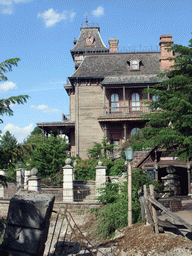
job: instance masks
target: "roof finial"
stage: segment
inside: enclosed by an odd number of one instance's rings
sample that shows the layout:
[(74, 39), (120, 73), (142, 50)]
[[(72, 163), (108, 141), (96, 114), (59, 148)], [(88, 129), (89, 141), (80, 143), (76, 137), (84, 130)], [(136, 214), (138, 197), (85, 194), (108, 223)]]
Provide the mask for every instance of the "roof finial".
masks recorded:
[(87, 17), (88, 13), (86, 11), (86, 28), (88, 26), (88, 22)]

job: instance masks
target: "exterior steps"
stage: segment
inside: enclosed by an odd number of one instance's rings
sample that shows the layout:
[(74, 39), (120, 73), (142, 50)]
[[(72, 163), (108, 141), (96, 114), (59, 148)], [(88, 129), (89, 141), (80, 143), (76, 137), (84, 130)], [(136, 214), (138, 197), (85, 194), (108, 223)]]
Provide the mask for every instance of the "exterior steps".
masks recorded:
[(96, 188), (95, 181), (74, 181), (74, 201), (79, 202), (93, 203), (97, 200), (95, 200), (96, 194)]

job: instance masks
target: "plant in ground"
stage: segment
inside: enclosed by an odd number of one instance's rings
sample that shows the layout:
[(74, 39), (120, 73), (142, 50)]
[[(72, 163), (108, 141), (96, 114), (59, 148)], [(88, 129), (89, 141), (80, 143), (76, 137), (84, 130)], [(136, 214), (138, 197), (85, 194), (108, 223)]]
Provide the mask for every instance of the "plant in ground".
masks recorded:
[(173, 45), (171, 49), (177, 53), (175, 57), (169, 59), (175, 59), (174, 69), (161, 74), (160, 77), (166, 77), (167, 79), (159, 84), (157, 84), (152, 88), (145, 90), (145, 93), (150, 93), (156, 97), (156, 101), (150, 103), (151, 108), (157, 112), (144, 115), (144, 120), (149, 120), (144, 128), (135, 134), (132, 138), (132, 147), (136, 150), (141, 150), (144, 148), (150, 148), (156, 146), (164, 149), (173, 156), (177, 156), (182, 160), (189, 161), (192, 157), (192, 81), (192, 38), (188, 47), (180, 45)]
[[(127, 226), (128, 203), (127, 200), (127, 182), (125, 182), (123, 186), (118, 183), (107, 183), (105, 188), (100, 189), (101, 194), (98, 198), (99, 202), (104, 204), (104, 206), (96, 212), (99, 220), (98, 227), (98, 232), (102, 238), (111, 237), (114, 235), (115, 230), (123, 227)], [(161, 190), (162, 186), (158, 182), (150, 180), (147, 176), (143, 169), (137, 169), (133, 170), (132, 175), (132, 222), (134, 223), (141, 222), (141, 212), (139, 199), (138, 195), (138, 191), (142, 186), (146, 184), (146, 185), (153, 184), (157, 190)]]

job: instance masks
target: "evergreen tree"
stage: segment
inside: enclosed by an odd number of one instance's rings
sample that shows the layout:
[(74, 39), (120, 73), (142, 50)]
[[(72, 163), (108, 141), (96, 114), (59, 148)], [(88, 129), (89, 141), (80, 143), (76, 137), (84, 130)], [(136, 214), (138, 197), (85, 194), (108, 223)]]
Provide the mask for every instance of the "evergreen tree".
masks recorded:
[(171, 49), (177, 53), (174, 58), (169, 58), (170, 60), (175, 59), (174, 69), (161, 74), (158, 76), (167, 78), (161, 83), (154, 86), (153, 88), (145, 90), (145, 93), (150, 93), (156, 96), (156, 100), (149, 105), (151, 109), (155, 110), (155, 113), (152, 113), (144, 115), (144, 119), (148, 119), (147, 125), (132, 137), (132, 145), (135, 150), (141, 150), (145, 148), (157, 146), (165, 149), (174, 156), (178, 156), (182, 160), (188, 160), (192, 158), (192, 81), (192, 38), (188, 47), (180, 45), (173, 45)]
[(58, 172), (61, 167), (65, 165), (65, 161), (67, 154), (67, 150), (69, 146), (69, 144), (65, 142), (65, 140), (58, 136), (54, 137), (52, 134), (49, 138), (45, 138), (40, 135), (32, 135), (27, 141), (25, 146), (27, 146), (31, 149), (28, 151), (30, 156), (28, 157), (30, 166), (30, 169), (34, 167), (38, 169), (39, 173), (37, 174), (41, 177), (44, 177), (53, 176)]
[(17, 143), (18, 144), (17, 140), (14, 135), (13, 135), (8, 131), (6, 131), (4, 135), (1, 135), (0, 144), (1, 149), (0, 160), (0, 169), (6, 169), (8, 173), (8, 180), (11, 181), (15, 181), (15, 171), (16, 165), (19, 160), (18, 147)]
[(15, 148), (17, 144), (17, 140), (14, 135), (13, 135), (7, 130), (4, 135), (1, 136), (0, 143), (0, 147), (2, 147), (4, 149), (11, 149)]
[[(23, 104), (28, 101), (26, 100), (30, 97), (27, 95), (20, 95), (18, 96), (12, 96), (6, 99), (0, 99), (0, 115), (4, 116), (3, 115), (5, 114), (11, 116), (13, 115), (13, 111), (10, 107), (11, 102), (13, 104), (17, 103), (18, 104)], [(18, 58), (13, 58), (9, 59), (4, 61), (5, 62), (0, 63), (0, 81), (5, 81), (9, 79), (5, 76), (5, 74), (6, 72), (11, 71), (13, 66), (17, 66), (17, 64), (20, 59)], [(4, 122), (2, 121), (4, 120), (0, 119), (0, 123)]]
[(36, 134), (42, 135), (42, 131), (37, 125), (30, 134), (30, 136), (33, 135), (38, 135)]

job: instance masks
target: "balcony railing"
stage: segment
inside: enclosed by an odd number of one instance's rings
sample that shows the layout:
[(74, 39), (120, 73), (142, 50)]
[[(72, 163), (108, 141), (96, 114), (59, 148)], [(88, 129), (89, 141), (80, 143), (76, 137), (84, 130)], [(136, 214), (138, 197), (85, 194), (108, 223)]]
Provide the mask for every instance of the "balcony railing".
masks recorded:
[(113, 115), (142, 115), (140, 114), (155, 112), (155, 110), (150, 109), (149, 106), (145, 105), (147, 106), (137, 106), (121, 107), (104, 107), (103, 110), (103, 114), (104, 116)]

